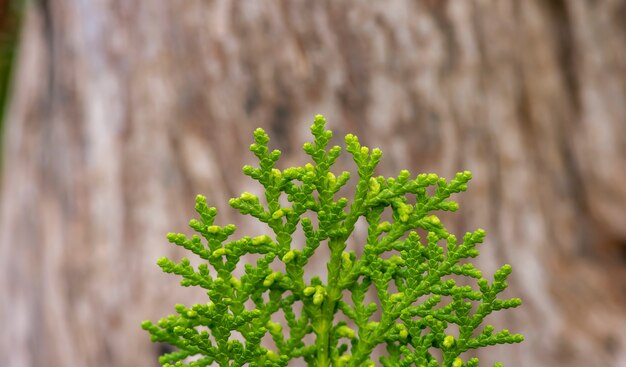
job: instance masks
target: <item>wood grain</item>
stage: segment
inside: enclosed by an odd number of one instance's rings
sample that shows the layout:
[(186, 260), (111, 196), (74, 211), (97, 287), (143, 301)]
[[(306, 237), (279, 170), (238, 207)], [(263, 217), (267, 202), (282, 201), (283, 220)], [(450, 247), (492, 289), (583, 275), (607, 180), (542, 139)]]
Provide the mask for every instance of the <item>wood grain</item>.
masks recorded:
[[(284, 166), (304, 163), (301, 149), (314, 114), (324, 113), (338, 140), (350, 131), (371, 147), (378, 146), (385, 152), (379, 173), (391, 175), (406, 167), (413, 172), (436, 172), (450, 178), (457, 170), (471, 169), (475, 174), (468, 193), (460, 197), (461, 211), (444, 218), (458, 234), (483, 226), (489, 234), (478, 265), (489, 274), (506, 261), (514, 266), (510, 295), (520, 295), (526, 303), (519, 311), (503, 313), (490, 321), (526, 335), (528, 341), (518, 346), (493, 347), (477, 354), (487, 366), (499, 359), (511, 366), (625, 366), (626, 354), (626, 39), (626, 2), (622, 0), (573, 1), (557, 0), (392, 1), (381, 3), (358, 1), (309, 1), (239, 2), (196, 0), (115, 1), (43, 0), (28, 3), (12, 100), (4, 132), (0, 229), (0, 358), (2, 366), (153, 366), (165, 347), (151, 344), (139, 325), (142, 319), (157, 319), (173, 311), (173, 303), (204, 301), (202, 291), (178, 287), (176, 278), (161, 273), (154, 261), (161, 256), (183, 256), (163, 239), (167, 231), (186, 231), (185, 222), (192, 216), (194, 194), (203, 192), (220, 211), (220, 223), (239, 223), (243, 234), (266, 230), (238, 218), (225, 204), (243, 190), (260, 190), (244, 179), (238, 167), (254, 161), (247, 149), (253, 128), (263, 126), (272, 138), (271, 146), (283, 150)], [(347, 157), (340, 161), (338, 170), (352, 168)]]

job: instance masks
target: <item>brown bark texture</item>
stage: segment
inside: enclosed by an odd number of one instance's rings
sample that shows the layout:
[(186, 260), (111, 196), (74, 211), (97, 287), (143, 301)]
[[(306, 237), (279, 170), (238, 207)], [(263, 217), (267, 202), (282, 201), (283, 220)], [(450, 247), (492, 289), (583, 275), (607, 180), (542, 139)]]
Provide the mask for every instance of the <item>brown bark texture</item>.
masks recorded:
[[(272, 147), (283, 151), (282, 167), (306, 163), (301, 148), (315, 113), (325, 114), (338, 142), (347, 132), (357, 134), (365, 145), (382, 148), (381, 174), (396, 175), (401, 168), (450, 176), (467, 168), (475, 173), (468, 192), (457, 197), (462, 209), (442, 218), (457, 235), (483, 226), (489, 235), (476, 265), (490, 275), (503, 262), (514, 266), (508, 294), (525, 300), (521, 309), (497, 313), (490, 322), (527, 336), (524, 344), (487, 348), (477, 353), (485, 365), (502, 360), (507, 366), (626, 366), (626, 0), (438, 0), (371, 2), (363, 1), (41, 0), (28, 3), (4, 134), (0, 226), (0, 365), (11, 367), (157, 366), (156, 357), (167, 348), (151, 344), (139, 322), (172, 314), (174, 303), (206, 302), (201, 290), (179, 287), (177, 277), (161, 273), (154, 260), (162, 256), (183, 256), (163, 238), (167, 231), (185, 231), (196, 193), (202, 193), (220, 210), (219, 223), (235, 222), (251, 235), (264, 229), (243, 221), (226, 203), (243, 191), (260, 192), (240, 171), (241, 165), (256, 163), (247, 148), (257, 125), (269, 132)], [(336, 170), (353, 169), (347, 156)], [(317, 258), (320, 273), (324, 269), (322, 256)]]

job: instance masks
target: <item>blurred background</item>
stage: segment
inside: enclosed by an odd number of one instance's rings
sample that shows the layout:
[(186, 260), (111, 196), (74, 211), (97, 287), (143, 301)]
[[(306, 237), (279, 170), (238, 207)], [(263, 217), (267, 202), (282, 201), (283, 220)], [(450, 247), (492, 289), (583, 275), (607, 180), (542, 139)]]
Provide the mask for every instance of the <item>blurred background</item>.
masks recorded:
[[(363, 1), (58, 0), (0, 1), (0, 110), (2, 117), (0, 236), (0, 365), (10, 367), (157, 366), (156, 357), (168, 349), (150, 343), (139, 322), (172, 313), (174, 303), (205, 302), (202, 290), (179, 287), (177, 277), (161, 273), (155, 262), (160, 256), (183, 256), (163, 238), (168, 231), (187, 232), (186, 223), (193, 215), (194, 194), (202, 193), (221, 211), (217, 222), (239, 224), (248, 235), (257, 230), (227, 207), (228, 199), (245, 190), (257, 193), (260, 189), (241, 174), (240, 166), (256, 163), (248, 149), (254, 127), (264, 127), (272, 139), (270, 146), (284, 151), (281, 168), (308, 162), (300, 149), (315, 114), (324, 114), (338, 144), (346, 133), (358, 134), (363, 144), (385, 152), (378, 173), (393, 176), (406, 167), (415, 173), (432, 171), (449, 178), (465, 168), (475, 173), (468, 192), (456, 197), (462, 209), (442, 218), (458, 236), (482, 226), (489, 233), (477, 265), (489, 275), (502, 263), (513, 264), (509, 295), (524, 298), (523, 308), (494, 315), (492, 323), (526, 335), (526, 341), (520, 345), (485, 348), (477, 354), (486, 366), (498, 360), (509, 366), (626, 366), (626, 0), (435, 0), (371, 2)], [(336, 170), (355, 170), (346, 156)]]

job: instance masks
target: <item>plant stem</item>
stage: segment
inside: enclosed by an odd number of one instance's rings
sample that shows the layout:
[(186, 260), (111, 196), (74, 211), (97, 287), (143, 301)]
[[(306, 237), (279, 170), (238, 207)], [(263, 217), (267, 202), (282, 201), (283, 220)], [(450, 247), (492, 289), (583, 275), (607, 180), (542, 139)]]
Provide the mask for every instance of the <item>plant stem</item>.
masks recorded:
[(341, 255), (347, 245), (343, 239), (334, 238), (330, 239), (329, 246), (331, 252), (330, 259), (327, 266), (328, 270), (327, 289), (327, 296), (322, 305), (322, 312), (316, 332), (317, 336), (316, 344), (317, 348), (317, 362), (316, 367), (327, 367), (331, 365), (330, 354), (330, 338), (332, 330), (335, 311), (337, 301), (341, 298), (342, 289), (338, 286), (341, 267)]

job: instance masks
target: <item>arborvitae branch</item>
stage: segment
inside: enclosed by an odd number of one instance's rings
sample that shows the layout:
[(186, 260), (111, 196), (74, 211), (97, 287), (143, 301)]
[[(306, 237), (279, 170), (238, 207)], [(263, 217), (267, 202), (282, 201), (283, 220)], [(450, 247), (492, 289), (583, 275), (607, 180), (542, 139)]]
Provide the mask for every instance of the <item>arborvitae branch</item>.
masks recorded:
[[(461, 355), (468, 350), (496, 344), (522, 342), (523, 336), (503, 330), (496, 333), (491, 325), (480, 327), (485, 317), (494, 311), (518, 307), (522, 302), (516, 298), (505, 300), (496, 298), (506, 287), (512, 266), (504, 265), (495, 274), (491, 283), (471, 264), (462, 261), (478, 256), (477, 245), (483, 242), (485, 231), (481, 229), (465, 234), (461, 242), (444, 227), (434, 211), (456, 211), (459, 204), (449, 199), (451, 195), (466, 190), (471, 172), (460, 172), (450, 181), (433, 174), (420, 174), (414, 177), (405, 169), (395, 178), (373, 176), (383, 152), (362, 146), (356, 136), (345, 136), (346, 149), (357, 166), (358, 179), (352, 200), (334, 197), (350, 178), (349, 171), (336, 175), (330, 170), (342, 151), (339, 146), (328, 147), (333, 132), (325, 129), (325, 119), (318, 115), (311, 129), (314, 141), (303, 145), (313, 163), (281, 170), (275, 167), (281, 152), (268, 149), (269, 138), (262, 129), (256, 129), (250, 149), (259, 160), (259, 167), (243, 166), (243, 173), (259, 182), (264, 188), (265, 205), (254, 195), (246, 192), (229, 201), (230, 206), (267, 224), (274, 234), (231, 239), (237, 229), (234, 225), (216, 226), (217, 210), (207, 205), (205, 196), (196, 196), (196, 208), (199, 218), (190, 220), (189, 226), (201, 235), (167, 234), (168, 241), (194, 253), (204, 262), (195, 269), (185, 257), (178, 263), (162, 257), (157, 263), (164, 271), (182, 276), (182, 286), (199, 286), (207, 290), (209, 302), (188, 307), (176, 305), (176, 313), (155, 323), (146, 320), (141, 326), (152, 334), (152, 340), (174, 345), (178, 350), (160, 357), (163, 366), (286, 366), (290, 360), (302, 358), (309, 366), (359, 367), (376, 365), (370, 355), (377, 345), (386, 344), (388, 355), (380, 358), (381, 366), (473, 367), (478, 365), (478, 358), (463, 361)], [(306, 283), (303, 269), (321, 244), (330, 248), (325, 283), (317, 277)], [(362, 216), (369, 226), (361, 257), (346, 251), (347, 242)], [(263, 255), (255, 264), (244, 264), (244, 275), (238, 278), (232, 274), (245, 254)], [(293, 246), (294, 234), (299, 225), (305, 236), (302, 251)], [(365, 304), (366, 293), (372, 288), (380, 302)], [(458, 286), (453, 277), (474, 279), (475, 285)], [(276, 323), (272, 317), (282, 311), (287, 325)], [(314, 333), (315, 341), (311, 346), (304, 343), (304, 336)], [(274, 346), (268, 349), (260, 342), (266, 334)], [(284, 272), (272, 271), (271, 264), (284, 263)], [(317, 218), (317, 227), (304, 215), (311, 211)], [(390, 207), (391, 221), (382, 220), (384, 209)], [(344, 314), (351, 322), (337, 321), (338, 312)], [(428, 236), (422, 240), (415, 229), (425, 230)], [(448, 332), (449, 324), (457, 325), (457, 333)], [(381, 256), (390, 251), (400, 252), (386, 259)], [(435, 348), (442, 351), (439, 361), (432, 352)], [(289, 204), (283, 207), (280, 199), (284, 194)], [(436, 187), (432, 196), (426, 191), (429, 186)], [(251, 310), (243, 306), (250, 301), (255, 305)], [(209, 267), (214, 268), (216, 276), (210, 276)], [(353, 305), (343, 300), (348, 295)]]

